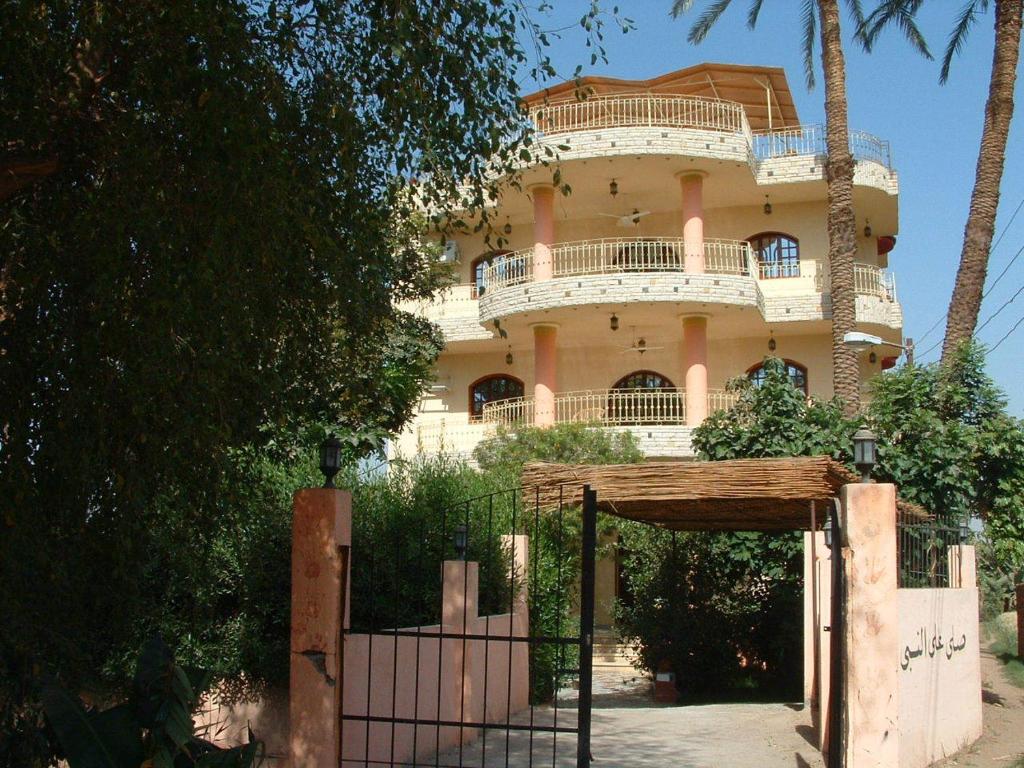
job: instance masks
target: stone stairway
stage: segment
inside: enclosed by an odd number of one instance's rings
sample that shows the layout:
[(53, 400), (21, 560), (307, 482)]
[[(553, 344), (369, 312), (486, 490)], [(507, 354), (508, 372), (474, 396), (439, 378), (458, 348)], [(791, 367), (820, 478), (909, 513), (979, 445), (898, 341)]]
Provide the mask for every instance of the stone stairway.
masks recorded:
[(645, 678), (644, 674), (633, 667), (627, 647), (619, 644), (614, 629), (596, 629), (594, 639), (593, 666), (593, 679), (595, 693), (604, 688), (615, 689), (624, 684)]

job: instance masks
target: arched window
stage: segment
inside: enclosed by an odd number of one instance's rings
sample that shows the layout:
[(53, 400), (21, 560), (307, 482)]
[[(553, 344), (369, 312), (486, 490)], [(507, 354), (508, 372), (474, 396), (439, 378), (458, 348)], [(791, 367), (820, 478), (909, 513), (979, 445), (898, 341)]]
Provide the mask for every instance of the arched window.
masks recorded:
[(485, 376), (471, 384), (469, 390), (469, 400), (470, 420), (479, 420), (482, 416), (484, 404), (489, 402), (514, 398), (522, 398), (524, 394), (524, 386), (522, 381), (515, 377), (503, 374), (495, 374)]
[(640, 370), (631, 373), (618, 380), (612, 388), (613, 390), (634, 389), (665, 389), (674, 388), (675, 385), (666, 377), (659, 373), (648, 370)]
[(606, 419), (609, 423), (631, 425), (684, 423), (684, 401), (672, 382), (665, 376), (652, 370), (639, 370), (631, 373), (618, 380), (609, 392)]
[(473, 289), (472, 293), (475, 298), (478, 298), (484, 294), (486, 290), (485, 269), (496, 261), (495, 260), (512, 252), (504, 249), (498, 251), (492, 251), (478, 257), (471, 262), (470, 272), (471, 282)]
[(799, 244), (797, 239), (787, 234), (776, 232), (763, 232), (748, 238), (759, 266), (759, 272), (762, 279), (789, 277), (796, 277), (800, 275), (799, 260)]
[[(808, 387), (807, 368), (791, 360), (784, 360), (785, 370), (793, 386), (800, 390), (806, 395), (808, 394)], [(764, 383), (766, 374), (763, 362), (754, 366), (748, 370), (747, 376), (755, 386), (760, 386)]]

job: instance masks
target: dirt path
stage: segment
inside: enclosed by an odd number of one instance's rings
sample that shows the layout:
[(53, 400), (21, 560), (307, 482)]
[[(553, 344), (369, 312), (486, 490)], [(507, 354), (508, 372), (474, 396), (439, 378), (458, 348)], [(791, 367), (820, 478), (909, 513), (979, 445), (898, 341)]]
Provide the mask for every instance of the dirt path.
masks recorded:
[(1001, 662), (986, 648), (981, 652), (981, 662), (983, 693), (983, 712), (984, 734), (977, 742), (961, 752), (935, 765), (939, 768), (950, 768), (954, 766), (961, 768), (1011, 768), (1024, 764), (1024, 690), (1009, 683), (1004, 676)]

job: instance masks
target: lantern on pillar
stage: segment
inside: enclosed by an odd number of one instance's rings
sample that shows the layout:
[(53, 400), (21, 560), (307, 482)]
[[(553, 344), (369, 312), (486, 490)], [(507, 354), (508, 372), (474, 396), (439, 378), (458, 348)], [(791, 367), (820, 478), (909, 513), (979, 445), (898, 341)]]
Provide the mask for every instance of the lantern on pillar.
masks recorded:
[(456, 526), (453, 532), (453, 544), (455, 551), (457, 560), (465, 560), (468, 546), (468, 530), (466, 525), (461, 524)]
[(340, 469), (341, 457), (341, 443), (332, 431), (320, 447), (320, 461), (319, 466), (320, 470), (325, 477), (324, 488), (335, 488), (333, 479)]
[(869, 482), (872, 469), (877, 461), (877, 439), (866, 425), (859, 428), (853, 437), (854, 464), (862, 475), (861, 482)]

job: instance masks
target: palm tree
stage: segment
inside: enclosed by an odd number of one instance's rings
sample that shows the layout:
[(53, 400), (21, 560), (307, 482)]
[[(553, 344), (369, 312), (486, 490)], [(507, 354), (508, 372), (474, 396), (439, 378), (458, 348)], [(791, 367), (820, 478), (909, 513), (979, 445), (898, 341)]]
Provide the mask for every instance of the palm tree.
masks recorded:
[[(805, 75), (808, 90), (815, 86), (814, 57), (816, 31), (820, 20), (820, 31), (825, 89), (826, 140), (827, 151), (826, 170), (828, 206), (827, 221), (829, 240), (830, 286), (832, 310), (832, 353), (834, 393), (841, 398), (847, 415), (854, 415), (860, 408), (859, 368), (856, 353), (843, 343), (844, 335), (855, 328), (854, 262), (857, 248), (853, 202), (854, 161), (850, 152), (845, 77), (845, 63), (841, 38), (839, 0), (802, 0), (802, 40)], [(713, 0), (692, 26), (688, 34), (688, 41), (696, 45), (704, 40), (711, 28), (730, 4), (732, 0)], [(748, 28), (754, 29), (764, 0), (751, 0), (747, 17)], [(695, 0), (673, 0), (672, 15), (678, 16), (691, 10)], [(859, 30), (864, 22), (859, 0), (846, 0)]]
[[(995, 44), (983, 130), (976, 168), (975, 180), (955, 285), (948, 312), (941, 363), (947, 365), (962, 342), (969, 340), (975, 332), (982, 299), (997, 211), (1008, 135), (1014, 107), (1013, 96), (1020, 45), (1023, 3), (1019, 0), (995, 0)], [(861, 39), (868, 50), (882, 29), (891, 24), (897, 25), (916, 48), (930, 59), (930, 53), (913, 19), (924, 0), (886, 0), (865, 21)], [(980, 14), (988, 10), (989, 0), (968, 0), (961, 10), (949, 39), (941, 66), (940, 83), (947, 82), (953, 57), (961, 51), (968, 33)]]

